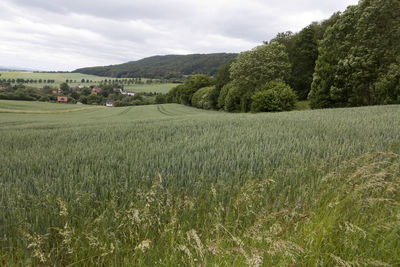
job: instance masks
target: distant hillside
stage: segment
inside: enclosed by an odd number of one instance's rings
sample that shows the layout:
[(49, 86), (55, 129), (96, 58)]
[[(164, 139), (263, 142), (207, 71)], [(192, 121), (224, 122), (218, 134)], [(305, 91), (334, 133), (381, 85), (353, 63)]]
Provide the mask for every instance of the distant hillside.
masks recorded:
[(74, 71), (73, 72), (103, 76), (122, 78), (134, 78), (138, 77), (153, 78), (178, 78), (184, 75), (197, 74), (207, 74), (211, 75), (215, 74), (219, 67), (237, 56), (237, 54), (229, 53), (217, 53), (213, 54), (202, 54), (180, 55), (153, 56), (136, 61), (132, 61), (124, 64), (96, 67), (81, 68)]

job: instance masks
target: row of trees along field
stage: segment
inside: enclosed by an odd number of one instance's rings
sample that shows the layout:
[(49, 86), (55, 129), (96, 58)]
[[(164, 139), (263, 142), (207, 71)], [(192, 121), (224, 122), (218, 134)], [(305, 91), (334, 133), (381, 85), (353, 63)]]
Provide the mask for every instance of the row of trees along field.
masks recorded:
[[(171, 83), (176, 82), (182, 82), (177, 80), (159, 79), (143, 79), (140, 77), (138, 78), (134, 78), (114, 79), (108, 79), (100, 80), (99, 83), (104, 84), (122, 84), (126, 85), (135, 84), (161, 84), (171, 82)], [(93, 80), (86, 79), (82, 78), (79, 83), (93, 83)], [(78, 81), (74, 80), (68, 80), (67, 78), (66, 83), (75, 83)]]
[[(96, 83), (107, 84), (123, 84), (127, 85), (134, 84), (152, 84), (154, 83), (159, 84), (171, 82), (179, 82), (181, 81), (173, 80), (173, 81), (165, 79), (143, 79), (139, 77), (140, 78), (124, 79), (106, 79), (98, 81), (96, 81)], [(39, 83), (43, 83), (54, 84), (56, 80), (52, 79), (41, 79), (43, 78), (35, 79), (13, 78), (4, 79), (0, 79), (0, 83), (3, 84), (13, 84), (18, 83), (16, 84)], [(83, 78), (80, 80), (66, 79), (65, 82), (68, 83), (93, 83), (93, 80)]]
[(205, 75), (197, 75), (176, 87), (168, 94), (167, 100), (206, 109), (222, 109), (232, 112), (292, 110), (297, 100), (309, 100), (312, 108), (342, 107), (400, 103), (400, 31), (400, 0), (361, 0), (358, 5), (348, 7), (345, 12), (333, 14), (330, 18), (319, 23), (314, 22), (295, 34), (291, 32), (280, 33), (273, 39), (263, 45), (242, 53), (235, 59), (222, 66), (213, 79)]
[(6, 79), (0, 79), (0, 83), (3, 84), (11, 84), (16, 83), (20, 84), (29, 83), (46, 83), (51, 84), (55, 83), (55, 80), (53, 79), (33, 79), (15, 78), (12, 79), (10, 78)]

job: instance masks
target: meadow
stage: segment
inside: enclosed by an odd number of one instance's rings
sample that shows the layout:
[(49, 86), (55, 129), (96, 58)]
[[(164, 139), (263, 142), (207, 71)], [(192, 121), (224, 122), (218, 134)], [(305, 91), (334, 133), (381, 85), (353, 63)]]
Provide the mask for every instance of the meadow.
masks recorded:
[[(38, 79), (47, 80), (54, 80), (54, 83), (43, 83), (35, 82), (23, 83), (27, 86), (35, 88), (42, 88), (47, 85), (52, 86), (59, 87), (59, 85), (67, 80), (69, 80), (68, 84), (72, 87), (76, 87), (81, 84), (85, 86), (93, 85), (97, 86), (106, 79), (109, 81), (112, 80), (117, 80), (116, 78), (104, 77), (86, 74), (76, 73), (46, 73), (28, 72), (6, 71), (0, 71), (0, 79), (25, 79), (40, 80)], [(166, 93), (173, 87), (177, 84), (169, 83), (158, 83), (146, 84), (147, 79), (142, 77), (141, 81), (145, 84), (133, 84), (125, 85), (124, 88), (125, 90), (133, 92), (149, 92)], [(93, 81), (88, 83), (81, 83), (82, 79)], [(13, 83), (14, 85), (18, 83)]]
[(83, 106), (81, 110), (62, 112), (77, 107), (73, 105), (0, 100), (0, 265), (119, 266), (400, 266), (400, 105), (256, 114), (238, 114), (201, 110), (174, 104), (114, 108)]
[(156, 84), (137, 84), (125, 85), (123, 90), (137, 93), (144, 92), (152, 92), (161, 93), (165, 94), (169, 92), (169, 90), (178, 85), (175, 83), (163, 83), (159, 84), (155, 83)]

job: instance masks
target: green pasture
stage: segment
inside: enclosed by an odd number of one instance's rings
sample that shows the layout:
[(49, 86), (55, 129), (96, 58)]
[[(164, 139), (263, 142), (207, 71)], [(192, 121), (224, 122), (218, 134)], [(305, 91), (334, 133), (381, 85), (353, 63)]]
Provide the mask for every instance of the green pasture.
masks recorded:
[[(27, 72), (5, 71), (0, 71), (0, 79), (27, 79), (40, 80), (38, 79), (47, 80), (55, 80), (55, 83), (38, 83), (25, 83), (25, 85), (36, 88), (42, 88), (47, 85), (57, 87), (62, 83), (63, 83), (67, 80), (72, 80), (75, 82), (71, 82), (67, 83), (72, 87), (75, 87), (81, 84), (85, 86), (95, 85), (99, 85), (100, 82), (106, 80), (115, 80), (117, 78), (103, 77), (92, 75), (76, 73), (41, 73)], [(169, 83), (164, 83), (160, 84), (156, 83), (150, 84), (136, 84), (124, 85), (124, 89), (128, 91), (137, 92), (149, 92), (166, 93), (173, 87), (177, 84)], [(94, 81), (87, 83), (81, 83), (82, 79)], [(147, 79), (142, 77), (141, 81), (146, 83)]]
[(151, 92), (164, 93), (164, 94), (168, 93), (169, 90), (176, 86), (177, 86), (177, 84), (171, 83), (166, 83), (162, 84), (138, 84), (128, 85), (124, 85), (124, 90), (137, 93), (142, 92)]
[[(56, 112), (72, 105), (9, 101), (0, 101), (0, 265), (15, 266), (303, 266), (400, 266), (400, 105), (255, 114), (236, 114), (201, 110), (175, 104), (155, 105), (114, 108), (82, 106), (82, 110), (60, 113)], [(48, 111), (54, 113), (30, 114), (23, 110)], [(17, 113), (2, 113), (1, 109), (13, 110)]]
[(85, 109), (102, 108), (104, 107), (98, 106), (76, 105), (72, 104), (56, 103), (41, 102), (27, 101), (16, 101), (0, 100), (0, 113), (42, 113), (49, 113), (49, 114), (58, 112), (80, 110)]

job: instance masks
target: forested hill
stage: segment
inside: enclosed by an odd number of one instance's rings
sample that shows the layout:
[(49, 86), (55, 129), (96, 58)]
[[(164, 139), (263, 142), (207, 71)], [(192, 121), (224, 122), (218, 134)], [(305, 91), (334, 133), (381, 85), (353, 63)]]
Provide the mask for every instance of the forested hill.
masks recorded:
[(114, 65), (98, 67), (81, 68), (74, 71), (73, 72), (103, 76), (122, 78), (126, 77), (127, 78), (143, 77), (148, 78), (178, 78), (184, 75), (195, 74), (207, 74), (211, 75), (215, 74), (220, 66), (226, 63), (230, 60), (237, 57), (237, 54), (231, 53), (215, 53), (213, 54), (202, 54), (180, 55), (155, 56), (142, 59), (137, 61), (133, 61), (118, 65)]

